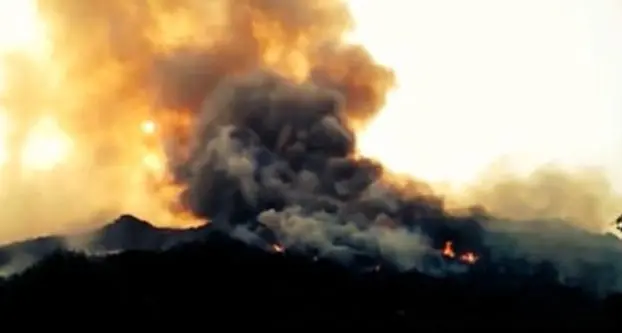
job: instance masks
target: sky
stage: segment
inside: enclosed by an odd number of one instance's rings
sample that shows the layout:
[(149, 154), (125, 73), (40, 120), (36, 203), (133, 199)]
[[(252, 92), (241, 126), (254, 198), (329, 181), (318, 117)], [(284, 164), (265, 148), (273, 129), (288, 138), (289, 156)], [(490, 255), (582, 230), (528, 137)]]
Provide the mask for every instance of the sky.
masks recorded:
[(567, 166), (596, 166), (605, 168), (617, 190), (622, 192), (622, 2), (610, 0), (393, 0), (349, 0), (358, 25), (352, 39), (366, 45), (378, 60), (394, 68), (399, 79), (399, 87), (392, 95), (386, 108), (363, 136), (361, 144), (365, 153), (379, 157), (397, 170), (416, 174), (428, 180), (465, 182), (502, 157), (511, 157), (525, 171), (551, 162)]

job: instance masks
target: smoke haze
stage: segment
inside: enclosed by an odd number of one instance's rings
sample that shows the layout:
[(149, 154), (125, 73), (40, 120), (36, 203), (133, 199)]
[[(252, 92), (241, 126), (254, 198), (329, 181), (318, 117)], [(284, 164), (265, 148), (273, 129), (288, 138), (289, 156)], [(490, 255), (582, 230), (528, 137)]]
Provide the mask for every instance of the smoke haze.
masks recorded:
[(512, 170), (511, 164), (499, 163), (491, 166), (475, 181), (456, 191), (447, 190), (447, 205), (461, 207), (474, 205), (484, 207), (491, 215), (516, 221), (557, 220), (594, 233), (600, 233), (612, 230), (612, 219), (616, 216), (622, 198), (612, 187), (609, 179), (600, 168), (572, 168), (555, 165), (545, 165), (525, 174)]

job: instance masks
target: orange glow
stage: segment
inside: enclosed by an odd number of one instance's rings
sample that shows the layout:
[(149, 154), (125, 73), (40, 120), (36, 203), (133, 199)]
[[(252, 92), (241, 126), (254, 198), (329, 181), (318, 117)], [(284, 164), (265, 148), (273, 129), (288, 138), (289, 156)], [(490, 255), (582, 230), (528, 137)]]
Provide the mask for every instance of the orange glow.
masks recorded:
[(446, 241), (442, 250), (442, 254), (447, 257), (449, 258), (453, 258), (455, 257), (455, 253), (453, 249), (453, 244), (451, 241)]
[(277, 244), (273, 244), (272, 247), (273, 251), (279, 253), (283, 253), (285, 250), (285, 248), (281, 245)]
[[(128, 6), (121, 0), (99, 1), (96, 12), (75, 16), (90, 9), (79, 2), (23, 0), (18, 5), (0, 6), (0, 146), (1, 182), (9, 178), (11, 185), (0, 188), (0, 204), (12, 208), (0, 212), (0, 220), (45, 220), (47, 224), (28, 228), (25, 233), (52, 233), (72, 227), (68, 223), (100, 223), (121, 214), (132, 214), (157, 226), (184, 228), (207, 222), (192, 215), (178, 200), (185, 186), (178, 183), (168, 166), (185, 161), (198, 118), (197, 113), (211, 86), (203, 91), (198, 77), (195, 87), (182, 87), (162, 72), (167, 70), (184, 72), (190, 64), (181, 59), (186, 50), (216, 58), (216, 76), (221, 79), (260, 69), (276, 72), (294, 81), (301, 82), (309, 78), (311, 67), (327, 73), (336, 84), (343, 86), (353, 117), (351, 125), (368, 121), (383, 103), (386, 91), (394, 82), (392, 71), (377, 66), (365, 49), (339, 43), (353, 23), (343, 2), (322, 0), (310, 7), (309, 20), (290, 20), (276, 7), (255, 5), (252, 1), (181, 2), (172, 7), (166, 0), (149, 1), (149, 6)], [(35, 191), (40, 201), (37, 212), (13, 203), (34, 196), (28, 191)], [(37, 190), (20, 177), (24, 174), (35, 174), (29, 180), (37, 181)], [(68, 209), (58, 209), (68, 202), (81, 204)], [(88, 24), (89, 29), (75, 28), (81, 24)], [(82, 22), (78, 16), (87, 17), (88, 23)], [(365, 100), (356, 103), (359, 96)]]
[[(136, 69), (127, 66), (105, 52), (74, 56), (72, 49), (90, 50), (89, 40), (76, 40), (60, 44), (55, 39), (56, 22), (45, 19), (37, 0), (26, 0), (7, 6), (0, 2), (0, 179), (3, 183), (0, 193), (0, 205), (8, 208), (0, 212), (0, 220), (45, 220), (46, 225), (30, 225), (27, 231), (8, 225), (0, 225), (2, 237), (23, 237), (24, 232), (37, 234), (63, 232), (73, 224), (100, 223), (98, 219), (111, 219), (122, 213), (133, 214), (158, 226), (187, 228), (207, 223), (181, 208), (177, 200), (183, 188), (174, 184), (167, 168), (166, 156), (161, 144), (163, 132), (175, 128), (176, 124), (152, 116), (160, 110), (153, 106), (153, 99), (134, 77)], [(26, 196), (32, 201), (34, 195), (42, 202), (31, 202), (37, 206), (37, 211), (19, 204)], [(160, 46), (173, 45), (176, 39), (166, 34), (152, 35), (164, 41)], [(140, 63), (145, 55), (136, 54), (134, 61)], [(72, 202), (72, 209), (59, 209), (67, 206), (66, 202)], [(102, 211), (108, 213), (95, 219)]]
[(144, 134), (151, 135), (155, 133), (156, 131), (156, 125), (154, 121), (150, 120), (149, 120), (147, 121), (146, 121), (141, 124), (141, 128)]
[(58, 125), (53, 118), (43, 118), (33, 126), (22, 149), (21, 161), (23, 167), (29, 170), (51, 170), (57, 165), (63, 162), (68, 156), (73, 145), (72, 140)]
[(469, 252), (465, 253), (460, 256), (460, 260), (466, 263), (472, 264), (476, 262), (477, 262), (478, 258), (473, 252)]
[(441, 251), (442, 255), (447, 258), (453, 259), (457, 258), (460, 262), (468, 264), (473, 264), (477, 262), (479, 258), (475, 253), (469, 251), (462, 253), (458, 255), (457, 254), (454, 249), (452, 241), (446, 241)]

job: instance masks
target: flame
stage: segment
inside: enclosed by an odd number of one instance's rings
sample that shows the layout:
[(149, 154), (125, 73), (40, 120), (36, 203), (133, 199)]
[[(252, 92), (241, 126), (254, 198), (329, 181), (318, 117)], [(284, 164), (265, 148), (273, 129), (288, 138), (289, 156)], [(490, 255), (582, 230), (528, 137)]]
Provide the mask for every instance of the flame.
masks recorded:
[(460, 260), (463, 262), (471, 264), (475, 263), (479, 259), (477, 255), (476, 255), (472, 252), (466, 252), (460, 256)]
[(468, 251), (458, 255), (454, 249), (452, 241), (446, 241), (441, 251), (443, 256), (452, 259), (457, 259), (461, 262), (467, 264), (472, 264), (476, 263), (479, 259), (478, 255), (473, 252)]
[(277, 253), (283, 253), (285, 250), (284, 246), (283, 246), (279, 244), (273, 244), (272, 247), (273, 251)]
[(455, 256), (456, 255), (454, 250), (453, 249), (453, 243), (454, 242), (448, 241), (447, 242), (446, 241), (442, 250), (442, 254), (445, 256), (449, 258), (454, 258)]

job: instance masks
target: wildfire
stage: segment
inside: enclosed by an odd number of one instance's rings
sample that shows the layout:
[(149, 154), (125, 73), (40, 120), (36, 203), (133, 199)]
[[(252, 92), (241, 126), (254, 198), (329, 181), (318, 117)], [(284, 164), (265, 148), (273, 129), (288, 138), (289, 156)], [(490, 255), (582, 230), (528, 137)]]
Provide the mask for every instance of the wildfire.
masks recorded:
[(460, 256), (460, 260), (466, 263), (472, 264), (476, 262), (478, 259), (478, 257), (472, 252), (469, 252), (465, 253)]
[(442, 250), (442, 254), (447, 257), (450, 258), (455, 258), (455, 252), (453, 249), (453, 242), (451, 241), (446, 241)]
[[(0, 34), (0, 164), (20, 165), (18, 169), (34, 172), (50, 171), (37, 178), (38, 196), (49, 208), (38, 205), (37, 214), (46, 216), (47, 221), (90, 220), (101, 212), (134, 214), (159, 226), (188, 227), (206, 223), (196, 218), (178, 202), (184, 187), (174, 182), (169, 165), (183, 161), (197, 121), (197, 106), (204, 98), (200, 75), (192, 77), (192, 85), (182, 84), (164, 72), (184, 72), (196, 68), (199, 74), (203, 64), (195, 64), (182, 57), (205, 53), (215, 57), (208, 67), (218, 69), (214, 74), (224, 78), (259, 68), (267, 68), (297, 81), (307, 80), (313, 69), (331, 74), (325, 78), (336, 86), (352, 87), (344, 90), (355, 121), (366, 122), (383, 103), (386, 92), (395, 82), (390, 70), (365, 65), (374, 63), (367, 51), (354, 47), (333, 48), (324, 46), (338, 44), (352, 24), (337, 2), (322, 2), (311, 6), (319, 21), (302, 20), (300, 26), (269, 6), (257, 6), (252, 2), (226, 1), (203, 5), (195, 1), (185, 1), (188, 10), (174, 10), (163, 1), (152, 1), (136, 12), (137, 6), (126, 6), (124, 1), (98, 1), (103, 7), (83, 7), (80, 1), (48, 1), (22, 0), (8, 6), (0, 2), (0, 31), (12, 33)], [(2, 211), (0, 220), (36, 219), (27, 208), (16, 215)], [(23, 184), (17, 184), (15, 188), (1, 188), (6, 193), (28, 193)], [(1, 167), (0, 178), (14, 179), (13, 168)], [(73, 201), (81, 202), (70, 210), (57, 208)], [(18, 66), (4, 61), (5, 56), (17, 61)], [(285, 249), (277, 244), (272, 248), (280, 253)], [(78, 16), (96, 18), (77, 22)], [(12, 206), (6, 202), (0, 201), (3, 206)]]
[(456, 259), (464, 263), (469, 264), (473, 264), (477, 262), (479, 258), (474, 252), (467, 251), (458, 255), (454, 249), (452, 241), (446, 241), (441, 251), (442, 255), (448, 258), (452, 259)]
[(279, 244), (273, 244), (272, 247), (273, 251), (277, 253), (283, 253), (285, 250), (284, 246), (283, 246)]

